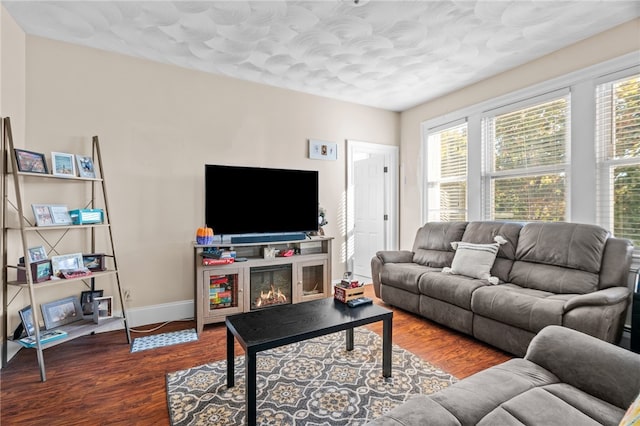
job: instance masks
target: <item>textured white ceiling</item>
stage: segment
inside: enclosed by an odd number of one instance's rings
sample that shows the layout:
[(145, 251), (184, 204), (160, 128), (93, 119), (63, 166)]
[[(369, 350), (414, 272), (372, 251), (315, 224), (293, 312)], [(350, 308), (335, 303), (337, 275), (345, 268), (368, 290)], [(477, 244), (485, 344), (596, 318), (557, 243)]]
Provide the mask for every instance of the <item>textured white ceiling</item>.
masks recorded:
[(344, 0), (300, 1), (3, 1), (4, 6), (26, 33), (203, 71), (395, 111), (403, 110), (519, 65), (640, 16), (640, 1), (597, 1), (593, 0), (549, 1), (520, 0), (510, 1), (422, 0), (406, 1)]

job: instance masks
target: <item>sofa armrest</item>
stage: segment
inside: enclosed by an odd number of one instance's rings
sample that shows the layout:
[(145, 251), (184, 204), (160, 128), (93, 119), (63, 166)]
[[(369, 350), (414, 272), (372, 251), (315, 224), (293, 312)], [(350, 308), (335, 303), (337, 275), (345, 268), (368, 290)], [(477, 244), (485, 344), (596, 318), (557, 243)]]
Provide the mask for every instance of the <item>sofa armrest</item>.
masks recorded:
[(547, 326), (533, 338), (526, 352), (525, 359), (535, 363), (557, 376), (561, 381), (623, 409), (627, 408), (635, 398), (640, 388), (640, 355), (634, 353), (623, 348), (586, 334), (566, 327), (558, 326)]
[(630, 291), (627, 287), (611, 287), (609, 288), (573, 297), (565, 302), (563, 312), (567, 312), (575, 308), (583, 306), (607, 306), (625, 302), (629, 299)]
[(381, 274), (384, 263), (411, 263), (413, 259), (413, 252), (405, 250), (391, 250), (387, 251), (378, 251), (375, 256), (371, 260), (371, 265), (372, 279), (375, 295), (377, 298), (381, 298), (380, 286), (381, 286), (380, 274)]

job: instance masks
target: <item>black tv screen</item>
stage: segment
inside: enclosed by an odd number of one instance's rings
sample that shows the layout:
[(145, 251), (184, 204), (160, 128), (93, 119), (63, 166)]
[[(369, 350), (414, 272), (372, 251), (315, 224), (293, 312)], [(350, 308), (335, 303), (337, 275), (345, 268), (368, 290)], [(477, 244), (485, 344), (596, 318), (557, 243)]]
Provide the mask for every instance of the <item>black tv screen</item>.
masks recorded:
[(220, 165), (205, 165), (205, 223), (218, 235), (309, 232), (318, 230), (318, 172), (313, 170), (298, 170)]

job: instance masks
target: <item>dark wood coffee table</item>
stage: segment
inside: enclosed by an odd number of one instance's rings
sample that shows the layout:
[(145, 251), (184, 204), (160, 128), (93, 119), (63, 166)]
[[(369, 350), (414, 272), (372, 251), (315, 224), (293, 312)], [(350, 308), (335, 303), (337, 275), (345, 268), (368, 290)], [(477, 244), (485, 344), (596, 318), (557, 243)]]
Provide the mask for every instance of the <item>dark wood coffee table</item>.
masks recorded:
[(345, 304), (330, 298), (301, 303), (281, 305), (226, 317), (227, 337), (227, 387), (233, 387), (235, 383), (234, 378), (234, 336), (245, 350), (246, 416), (248, 425), (254, 425), (256, 421), (256, 356), (258, 352), (336, 332), (346, 330), (346, 350), (354, 350), (353, 328), (383, 320), (383, 377), (391, 377), (392, 345), (392, 322), (393, 312), (375, 304), (350, 308)]

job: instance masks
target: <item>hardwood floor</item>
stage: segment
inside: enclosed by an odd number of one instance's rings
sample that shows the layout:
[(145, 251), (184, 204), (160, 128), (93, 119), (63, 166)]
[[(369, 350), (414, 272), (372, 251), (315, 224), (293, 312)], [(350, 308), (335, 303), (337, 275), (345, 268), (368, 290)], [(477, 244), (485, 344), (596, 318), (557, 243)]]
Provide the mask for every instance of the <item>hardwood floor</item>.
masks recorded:
[[(35, 351), (22, 349), (0, 373), (0, 422), (3, 426), (22, 425), (169, 425), (165, 386), (165, 375), (170, 372), (224, 359), (226, 333), (224, 324), (207, 325), (197, 341), (132, 354), (123, 331), (117, 331), (79, 338), (43, 351), (48, 381), (41, 383)], [(393, 342), (458, 378), (463, 378), (511, 358), (508, 354), (461, 334), (399, 309), (394, 308)], [(195, 321), (181, 321), (168, 324), (154, 332), (158, 333), (195, 327)], [(372, 286), (367, 286), (365, 294), (385, 307), (384, 303), (374, 297)], [(381, 322), (367, 327), (381, 335)], [(132, 339), (149, 334), (132, 333)], [(236, 344), (236, 355), (243, 352)], [(140, 329), (150, 329), (154, 326), (147, 326)]]

